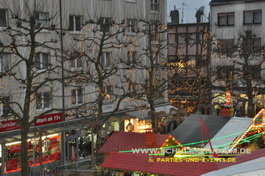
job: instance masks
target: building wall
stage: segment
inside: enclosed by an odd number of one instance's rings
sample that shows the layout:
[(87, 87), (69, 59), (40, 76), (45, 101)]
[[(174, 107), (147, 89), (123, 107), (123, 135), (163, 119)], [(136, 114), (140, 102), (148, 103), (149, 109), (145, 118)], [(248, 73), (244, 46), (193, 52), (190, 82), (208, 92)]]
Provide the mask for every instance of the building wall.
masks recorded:
[[(106, 0), (68, 0), (62, 2), (62, 22), (64, 31), (63, 42), (63, 46), (65, 50), (65, 62), (64, 66), (66, 70), (71, 71), (71, 64), (69, 60), (69, 54), (71, 50), (76, 50), (88, 53), (92, 58), (97, 55), (98, 48), (94, 45), (90, 45), (86, 42), (76, 42), (76, 39), (93, 38), (99, 37), (103, 34), (99, 32), (94, 33), (93, 30), (99, 30), (99, 25), (91, 24), (91, 21), (96, 22), (102, 17), (111, 17), (116, 24), (112, 26), (111, 31), (114, 33), (119, 28), (126, 27), (126, 20), (129, 18), (137, 19), (139, 30), (143, 30), (145, 25), (141, 20), (149, 23), (153, 20), (158, 20), (165, 29), (166, 23), (166, 0), (160, 0), (159, 8), (159, 12), (151, 12), (150, 7), (150, 1), (139, 1), (131, 2), (127, 0), (114, 0), (110, 1)], [(44, 74), (34, 81), (37, 83), (48, 78), (52, 78), (61, 79), (61, 60), (59, 50), (54, 49), (60, 49), (60, 41), (59, 30), (53, 32), (44, 30), (37, 37), (37, 41), (47, 41), (52, 40), (57, 41), (48, 45), (48, 48), (38, 47), (37, 52), (49, 53), (49, 57), (52, 67), (57, 67), (53, 73)], [(115, 38), (110, 38), (109, 41), (114, 41), (118, 42), (118, 38), (123, 43), (134, 43), (130, 47), (126, 47), (105, 49), (104, 51), (110, 51), (115, 61), (123, 60), (124, 62), (127, 58), (127, 52), (131, 50), (137, 51), (139, 55), (143, 55), (141, 59), (143, 63), (148, 64), (147, 59), (144, 53), (148, 43), (148, 36), (144, 36), (143, 33), (136, 34), (130, 34), (124, 33)], [(59, 29), (60, 25), (59, 8), (59, 1), (47, 0), (41, 0), (37, 1), (33, 0), (17, 0), (9, 1), (1, 0), (0, 6), (8, 10), (14, 9), (18, 10), (27, 3), (31, 9), (42, 12), (48, 12), (51, 19), (49, 23)], [(2, 96), (11, 95), (11, 101), (18, 102), (23, 105), (25, 93), (25, 89), (21, 89), (21, 84), (6, 76), (0, 80), (1, 86), (0, 92)], [(76, 85), (65, 85), (65, 95), (66, 109), (73, 107), (71, 100), (71, 92), (74, 87), (81, 86), (84, 90), (83, 100), (85, 103), (96, 99), (97, 90), (94, 84), (90, 83), (76, 83)], [(44, 92), (48, 91), (52, 91), (52, 108), (58, 109), (62, 108), (62, 84), (58, 81), (49, 83), (40, 90)], [(146, 70), (134, 70), (132, 71), (120, 71), (115, 75), (110, 78), (108, 82), (114, 86), (122, 85), (121, 80), (122, 75), (132, 74), (132, 77), (136, 80), (144, 81), (147, 75)], [(68, 31), (69, 27), (69, 15), (80, 15), (82, 27), (81, 31)], [(31, 116), (34, 117), (48, 109), (36, 110), (36, 102), (33, 97), (31, 109)], [(20, 75), (21, 78), (25, 78), (26, 74), (23, 63), (19, 65), (16, 70), (16, 76)], [(105, 112), (112, 111), (116, 102), (111, 101), (105, 105)], [(0, 33), (6, 44), (10, 39), (3, 30)], [(82, 69), (86, 71), (94, 69), (84, 61)], [(22, 48), (25, 58), (31, 53), (29, 48)], [(161, 62), (164, 62), (166, 57), (166, 50), (164, 49), (160, 52), (162, 53)], [(18, 60), (14, 54), (11, 58), (11, 65), (16, 63)], [(160, 36), (162, 42), (166, 43), (166, 34)], [(135, 101), (134, 105), (143, 105), (143, 102)], [(124, 101), (124, 108), (126, 108), (128, 101)], [(20, 42), (26, 41), (25, 36)], [(70, 76), (66, 71), (64, 76)], [(123, 83), (126, 90), (127, 83)], [(10, 19), (12, 13), (8, 13)], [(9, 25), (15, 26), (15, 22), (14, 23)], [(27, 15), (26, 13), (21, 15)]]

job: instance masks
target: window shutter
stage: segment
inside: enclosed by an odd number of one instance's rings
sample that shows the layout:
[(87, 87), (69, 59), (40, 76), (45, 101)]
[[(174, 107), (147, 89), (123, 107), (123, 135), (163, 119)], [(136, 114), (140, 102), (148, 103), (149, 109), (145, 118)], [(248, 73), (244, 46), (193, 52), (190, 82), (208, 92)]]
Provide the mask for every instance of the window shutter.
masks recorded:
[(75, 89), (71, 91), (72, 103), (72, 104), (76, 104), (76, 90)]
[(6, 14), (6, 10), (0, 10), (0, 27), (7, 27), (7, 23)]
[(73, 16), (69, 16), (69, 30), (73, 31), (74, 29), (74, 27)]
[(79, 16), (75, 16), (75, 18), (76, 22), (75, 20), (76, 26), (76, 31), (81, 31), (81, 17)]
[(41, 63), (40, 59), (40, 55), (42, 54), (38, 53), (37, 53), (35, 57), (36, 65), (35, 64), (36, 68), (37, 69), (39, 70), (40, 68), (41, 70), (40, 65), (40, 61)]

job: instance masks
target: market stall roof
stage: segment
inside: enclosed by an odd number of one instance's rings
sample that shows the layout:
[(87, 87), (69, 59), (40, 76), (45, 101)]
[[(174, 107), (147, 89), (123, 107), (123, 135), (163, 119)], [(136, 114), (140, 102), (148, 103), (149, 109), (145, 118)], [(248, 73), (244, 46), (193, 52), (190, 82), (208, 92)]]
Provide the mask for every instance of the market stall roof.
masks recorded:
[[(216, 163), (210, 162), (184, 162), (186, 161), (180, 162), (165, 162), (168, 157), (155, 156), (151, 156), (154, 161), (155, 162), (150, 162), (148, 154), (121, 153), (113, 152), (111, 152), (104, 161), (101, 165), (101, 167), (121, 170), (134, 171), (138, 171), (146, 173), (151, 173), (165, 175), (182, 176), (198, 176), (211, 171), (218, 169)], [(164, 162), (157, 162), (158, 157), (160, 159), (164, 159)]]
[[(126, 114), (135, 118), (141, 119), (143, 120), (148, 118), (148, 113), (150, 110), (150, 108), (145, 108), (147, 109), (140, 110), (129, 112), (126, 113)], [(168, 115), (170, 115), (170, 109), (178, 110), (177, 109), (177, 108), (171, 105), (166, 104), (168, 105), (158, 106), (160, 107), (155, 107), (155, 111), (158, 112), (163, 111)]]
[[(230, 117), (217, 116), (211, 115), (202, 115), (192, 114), (187, 118), (172, 132), (172, 136), (178, 140), (181, 144), (185, 144), (190, 143), (202, 141), (202, 135), (201, 137), (202, 132), (200, 118), (201, 116), (208, 129), (210, 139), (214, 137), (219, 131), (230, 119)], [(203, 144), (199, 143), (194, 145), (188, 145), (191, 146), (200, 146)], [(204, 135), (204, 140), (208, 140), (207, 139)]]
[[(216, 146), (227, 148), (229, 148), (230, 145), (236, 138), (241, 136), (248, 128), (251, 124), (253, 119), (251, 118), (236, 117), (232, 117), (223, 127), (213, 138), (211, 141), (213, 147), (218, 147)], [(205, 148), (210, 148), (209, 144), (207, 144)]]
[(265, 149), (261, 149), (255, 151), (250, 154), (246, 154), (237, 156), (236, 158), (236, 162), (224, 163), (217, 163), (219, 170), (213, 171), (203, 175), (204, 176), (215, 176), (220, 175), (225, 176), (242, 174), (251, 176), (260, 175), (265, 175), (265, 164), (264, 166), (265, 160)]
[(155, 148), (157, 148), (161, 147), (164, 143), (170, 136), (171, 135), (159, 134), (154, 134), (155, 145), (149, 146), (149, 148), (146, 144), (146, 133), (125, 132), (120, 131), (115, 131), (102, 147), (99, 149), (99, 153), (106, 153), (122, 151), (130, 150), (135, 149)]

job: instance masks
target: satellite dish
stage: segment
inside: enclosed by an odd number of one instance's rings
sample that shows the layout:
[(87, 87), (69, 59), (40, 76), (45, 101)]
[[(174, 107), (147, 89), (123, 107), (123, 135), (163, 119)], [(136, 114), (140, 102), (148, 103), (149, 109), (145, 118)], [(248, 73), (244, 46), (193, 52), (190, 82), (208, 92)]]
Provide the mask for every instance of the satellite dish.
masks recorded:
[(202, 19), (201, 21), (201, 18), (204, 13), (205, 6), (201, 6), (197, 11), (195, 15), (196, 19), (197, 19), (197, 23), (201, 23)]
[(201, 6), (198, 10), (198, 11), (202, 11), (203, 12), (205, 8), (205, 6)]

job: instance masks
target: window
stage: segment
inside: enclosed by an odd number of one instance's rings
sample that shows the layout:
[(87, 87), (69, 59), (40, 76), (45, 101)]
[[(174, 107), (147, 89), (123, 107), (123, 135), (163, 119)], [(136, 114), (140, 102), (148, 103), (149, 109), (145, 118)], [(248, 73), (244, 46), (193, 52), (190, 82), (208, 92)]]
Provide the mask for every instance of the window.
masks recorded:
[(105, 95), (104, 100), (111, 100), (112, 98), (112, 90), (113, 92), (112, 88), (113, 90), (112, 86), (104, 86), (103, 94)]
[(262, 23), (262, 11), (260, 10), (255, 10), (253, 11), (244, 11), (244, 15), (243, 20), (244, 25), (260, 24)]
[(218, 16), (218, 26), (225, 26), (226, 24), (226, 14), (224, 13), (219, 13)]
[(225, 55), (230, 56), (233, 54), (234, 48), (234, 39), (226, 39), (224, 40), (219, 40), (220, 43), (218, 47), (220, 53), (221, 52), (223, 54), (227, 54)]
[(37, 93), (36, 96), (36, 109), (47, 109), (51, 108), (51, 100), (52, 100), (51, 96), (51, 92), (45, 92), (41, 93)]
[(82, 104), (83, 102), (83, 91), (80, 87), (79, 89), (73, 89), (71, 94), (72, 98), (72, 104), (77, 104), (75, 105), (79, 104)]
[(8, 72), (10, 68), (9, 69), (10, 56), (7, 54), (0, 54), (0, 73)]
[(135, 19), (127, 19), (127, 32), (131, 33), (135, 33), (137, 29), (137, 20)]
[(9, 106), (7, 104), (11, 103), (10, 102), (10, 97), (2, 97), (3, 100), (0, 102), (0, 116), (7, 116), (9, 114), (10, 110)]
[(111, 18), (109, 18), (101, 17), (100, 20), (100, 31), (102, 32), (106, 32), (106, 33), (110, 32), (111, 24), (112, 26)]
[(112, 63), (111, 58), (111, 53), (109, 52), (103, 52), (102, 54), (101, 63), (100, 63), (102, 67), (111, 67)]
[(227, 26), (234, 26), (234, 13), (227, 13)]
[(152, 40), (158, 40), (158, 36), (160, 36), (158, 34), (159, 30), (158, 32), (159, 26), (159, 21), (157, 20), (152, 20), (151, 23), (151, 30), (152, 32), (150, 38), (151, 36)]
[(7, 27), (7, 11), (4, 9), (0, 9), (0, 27)]
[(234, 12), (230, 12), (228, 13), (218, 13), (218, 26), (234, 26), (234, 20), (235, 16)]
[(159, 12), (159, 0), (150, 0), (151, 8), (151, 12)]
[(48, 69), (49, 67), (49, 57), (47, 53), (37, 53), (35, 57), (36, 63), (36, 68), (37, 70)]
[(77, 51), (73, 51), (71, 54), (71, 68), (76, 69), (74, 70), (78, 70), (82, 68), (82, 53)]
[(36, 23), (37, 27), (41, 28), (44, 27), (48, 27), (49, 25), (49, 13), (41, 12), (36, 12)]
[(218, 79), (227, 79), (225, 80), (233, 79), (234, 73), (234, 67), (232, 66), (225, 66), (217, 68), (217, 75)]
[(253, 52), (260, 52), (261, 50), (261, 38), (253, 38), (253, 45), (252, 46)]
[(260, 10), (257, 10), (253, 11), (253, 23), (256, 24), (261, 24), (262, 22), (262, 11)]
[(129, 82), (128, 85), (128, 92), (135, 92), (136, 90), (136, 84), (135, 83)]
[(261, 65), (251, 65), (247, 67), (246, 66), (242, 67), (244, 68), (243, 73), (244, 73), (244, 77), (247, 78), (250, 76), (251, 76), (251, 79), (261, 79)]
[(128, 51), (127, 54), (127, 64), (133, 66), (135, 66), (137, 61), (137, 52), (135, 51)]
[(81, 16), (74, 15), (70, 15), (69, 18), (69, 24), (70, 22), (69, 30), (72, 31), (81, 31)]
[(160, 64), (160, 57), (158, 52), (154, 53), (153, 57), (154, 61), (154, 64)]
[(250, 51), (254, 53), (262, 52), (261, 51), (261, 38), (253, 38), (253, 33), (252, 35), (251, 31), (247, 31), (246, 34), (246, 35), (243, 40), (243, 49)]

